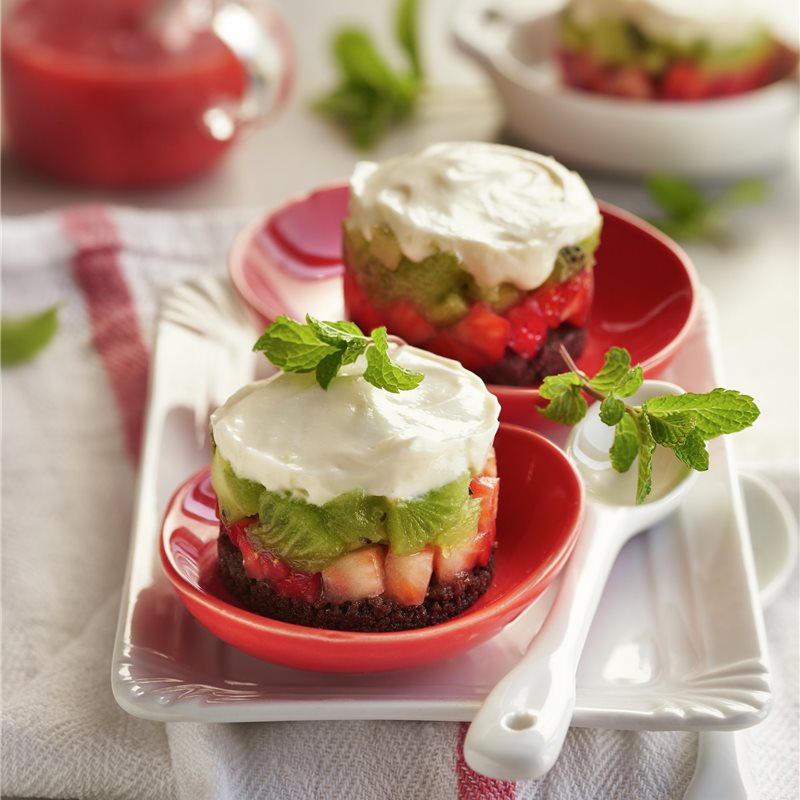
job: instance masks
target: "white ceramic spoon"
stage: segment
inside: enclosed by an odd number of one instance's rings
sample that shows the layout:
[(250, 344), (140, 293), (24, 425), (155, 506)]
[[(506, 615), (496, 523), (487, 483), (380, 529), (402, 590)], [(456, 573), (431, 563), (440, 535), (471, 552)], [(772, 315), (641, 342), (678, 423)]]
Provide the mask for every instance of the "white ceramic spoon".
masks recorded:
[[(587, 493), (587, 515), (584, 527), (567, 565), (552, 609), (523, 659), (492, 689), (470, 726), (464, 745), (465, 760), (475, 771), (491, 777), (520, 780), (540, 777), (552, 767), (560, 752), (574, 711), (576, 670), (588, 632), (608, 576), (622, 546), (632, 536), (655, 524), (677, 508), (697, 476), (665, 448), (657, 448), (653, 465), (653, 490), (644, 505), (634, 506), (637, 463), (624, 475), (613, 471), (608, 453), (615, 432), (599, 420), (599, 404), (595, 403), (571, 433), (565, 450), (584, 480)], [(652, 396), (683, 393), (678, 386), (658, 381), (647, 381), (628, 402), (636, 406)]]
[[(740, 481), (746, 510), (757, 577), (762, 604), (767, 606), (783, 588), (795, 569), (797, 557), (797, 526), (789, 504), (775, 486), (764, 480), (748, 474), (740, 474)], [(743, 736), (735, 732), (707, 731), (699, 735), (697, 760), (693, 777), (684, 796), (684, 800), (705, 800), (709, 798), (724, 798), (728, 800), (753, 800), (756, 794), (744, 748)]]

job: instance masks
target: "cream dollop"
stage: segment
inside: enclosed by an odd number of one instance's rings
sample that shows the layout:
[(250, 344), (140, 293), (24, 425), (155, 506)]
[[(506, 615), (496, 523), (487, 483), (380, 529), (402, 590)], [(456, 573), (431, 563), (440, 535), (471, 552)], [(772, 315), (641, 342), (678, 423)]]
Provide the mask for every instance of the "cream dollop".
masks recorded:
[(734, 46), (745, 41), (765, 24), (757, 5), (750, 0), (571, 0), (570, 9), (574, 19), (580, 24), (592, 24), (602, 17), (614, 17), (629, 20), (648, 36), (660, 40), (688, 44), (698, 41), (707, 41), (719, 46)]
[(395, 394), (374, 387), (361, 377), (365, 366), (364, 358), (344, 368), (325, 392), (316, 382), (313, 374), (282, 373), (242, 388), (212, 415), (211, 424), (216, 445), (239, 477), (255, 480), (273, 491), (287, 490), (319, 505), (342, 493), (359, 488), (370, 495), (413, 499), (466, 473), (480, 473), (487, 458), (498, 426), (499, 403), (478, 377), (454, 361), (408, 346), (392, 346), (392, 360), (425, 376), (417, 388)]
[(454, 252), (479, 285), (494, 286), (507, 281), (526, 291), (538, 287), (548, 278), (561, 247), (576, 244), (591, 234), (601, 222), (598, 206), (581, 177), (550, 158), (517, 148), (481, 142), (437, 143), (415, 154), (398, 157), (380, 163), (358, 162), (351, 179), (349, 224), (356, 226), (365, 238), (370, 239), (373, 226), (387, 226), (397, 238), (403, 254), (417, 262), (437, 251)]

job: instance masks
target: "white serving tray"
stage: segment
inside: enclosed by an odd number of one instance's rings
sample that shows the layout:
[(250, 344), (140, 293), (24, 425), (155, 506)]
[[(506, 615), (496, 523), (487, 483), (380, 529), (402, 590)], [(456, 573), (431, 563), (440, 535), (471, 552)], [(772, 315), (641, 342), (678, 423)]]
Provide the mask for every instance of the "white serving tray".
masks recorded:
[[(171, 493), (188, 474), (208, 461), (208, 444), (198, 445), (190, 398), (182, 399), (173, 386), (204, 364), (191, 354), (191, 337), (183, 330), (177, 360), (163, 340), (169, 327), (161, 324), (152, 373), (172, 375), (173, 380), (151, 387), (147, 434), (161, 445), (139, 482), (155, 487), (152, 502), (140, 503), (134, 530), (112, 663), (112, 687), (117, 702), (132, 715), (155, 720), (216, 722), (331, 719), (470, 720), (494, 683), (518, 660), (550, 606), (553, 588), (492, 640), (449, 660), (416, 669), (370, 674), (329, 674), (293, 670), (250, 657), (215, 638), (187, 612), (161, 570), (158, 555), (160, 518)], [(743, 504), (727, 440), (711, 442), (711, 469), (699, 479), (681, 511), (663, 524), (633, 539), (624, 549), (612, 573), (580, 663), (574, 725), (630, 729), (735, 729), (754, 724), (766, 714), (771, 695), (765, 641)], [(719, 385), (713, 307), (706, 296), (695, 328), (664, 378), (698, 392)]]

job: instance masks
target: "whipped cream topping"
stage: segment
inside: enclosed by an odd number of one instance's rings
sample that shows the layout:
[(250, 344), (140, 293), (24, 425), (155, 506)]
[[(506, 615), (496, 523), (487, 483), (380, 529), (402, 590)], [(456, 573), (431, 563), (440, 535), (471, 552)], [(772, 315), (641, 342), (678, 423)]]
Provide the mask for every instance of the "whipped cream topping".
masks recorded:
[(282, 373), (242, 388), (211, 416), (215, 444), (238, 476), (256, 481), (273, 491), (287, 490), (319, 506), (341, 493), (359, 488), (369, 495), (411, 499), (449, 482), (465, 472), (481, 473), (498, 427), (499, 403), (479, 378), (454, 361), (408, 346), (392, 346), (391, 356), (397, 363), (426, 376), (417, 388), (395, 394), (374, 387), (360, 377), (366, 365), (364, 357), (344, 368), (325, 391), (316, 382), (313, 374)]
[(600, 223), (599, 208), (581, 177), (550, 158), (517, 148), (481, 142), (438, 143), (416, 153), (378, 163), (358, 162), (351, 179), (349, 224), (356, 226), (369, 241), (373, 226), (386, 226), (394, 233), (405, 256), (417, 262), (437, 251), (454, 252), (479, 285), (492, 286), (507, 281), (526, 291), (538, 287), (548, 278), (561, 247), (576, 244), (591, 234)]
[(626, 18), (651, 38), (685, 44), (703, 40), (719, 46), (733, 46), (746, 40), (760, 27), (764, 26), (763, 15), (752, 0), (571, 0), (570, 9), (573, 17), (579, 24), (590, 25), (603, 17)]

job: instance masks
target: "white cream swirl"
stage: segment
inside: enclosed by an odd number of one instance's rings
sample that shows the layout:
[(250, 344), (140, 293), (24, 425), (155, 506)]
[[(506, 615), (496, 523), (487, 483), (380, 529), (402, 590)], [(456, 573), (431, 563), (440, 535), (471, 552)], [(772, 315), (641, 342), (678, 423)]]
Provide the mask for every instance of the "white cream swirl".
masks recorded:
[(370, 240), (373, 226), (386, 225), (397, 238), (403, 254), (417, 262), (437, 251), (454, 252), (479, 285), (490, 287), (507, 281), (526, 291), (538, 287), (548, 278), (561, 247), (576, 244), (591, 234), (600, 223), (599, 208), (581, 177), (550, 158), (517, 148), (483, 142), (437, 143), (415, 154), (394, 158), (380, 163), (358, 162), (351, 179), (349, 224), (354, 225)]
[(273, 491), (287, 490), (319, 505), (342, 493), (359, 488), (370, 495), (413, 499), (468, 472), (475, 474), (483, 469), (498, 426), (499, 403), (478, 377), (454, 361), (408, 346), (392, 346), (391, 354), (394, 361), (426, 376), (416, 389), (395, 394), (376, 388), (360, 377), (366, 364), (363, 358), (344, 368), (325, 392), (310, 374), (282, 373), (242, 388), (211, 416), (215, 444), (239, 477), (255, 480)]
[(651, 38), (681, 44), (689, 44), (700, 41), (705, 41), (721, 47), (734, 46), (744, 42), (766, 24), (758, 7), (752, 0), (572, 0), (569, 6), (572, 15), (576, 22), (582, 25), (593, 25), (599, 18), (608, 17), (621, 18), (629, 21)]

